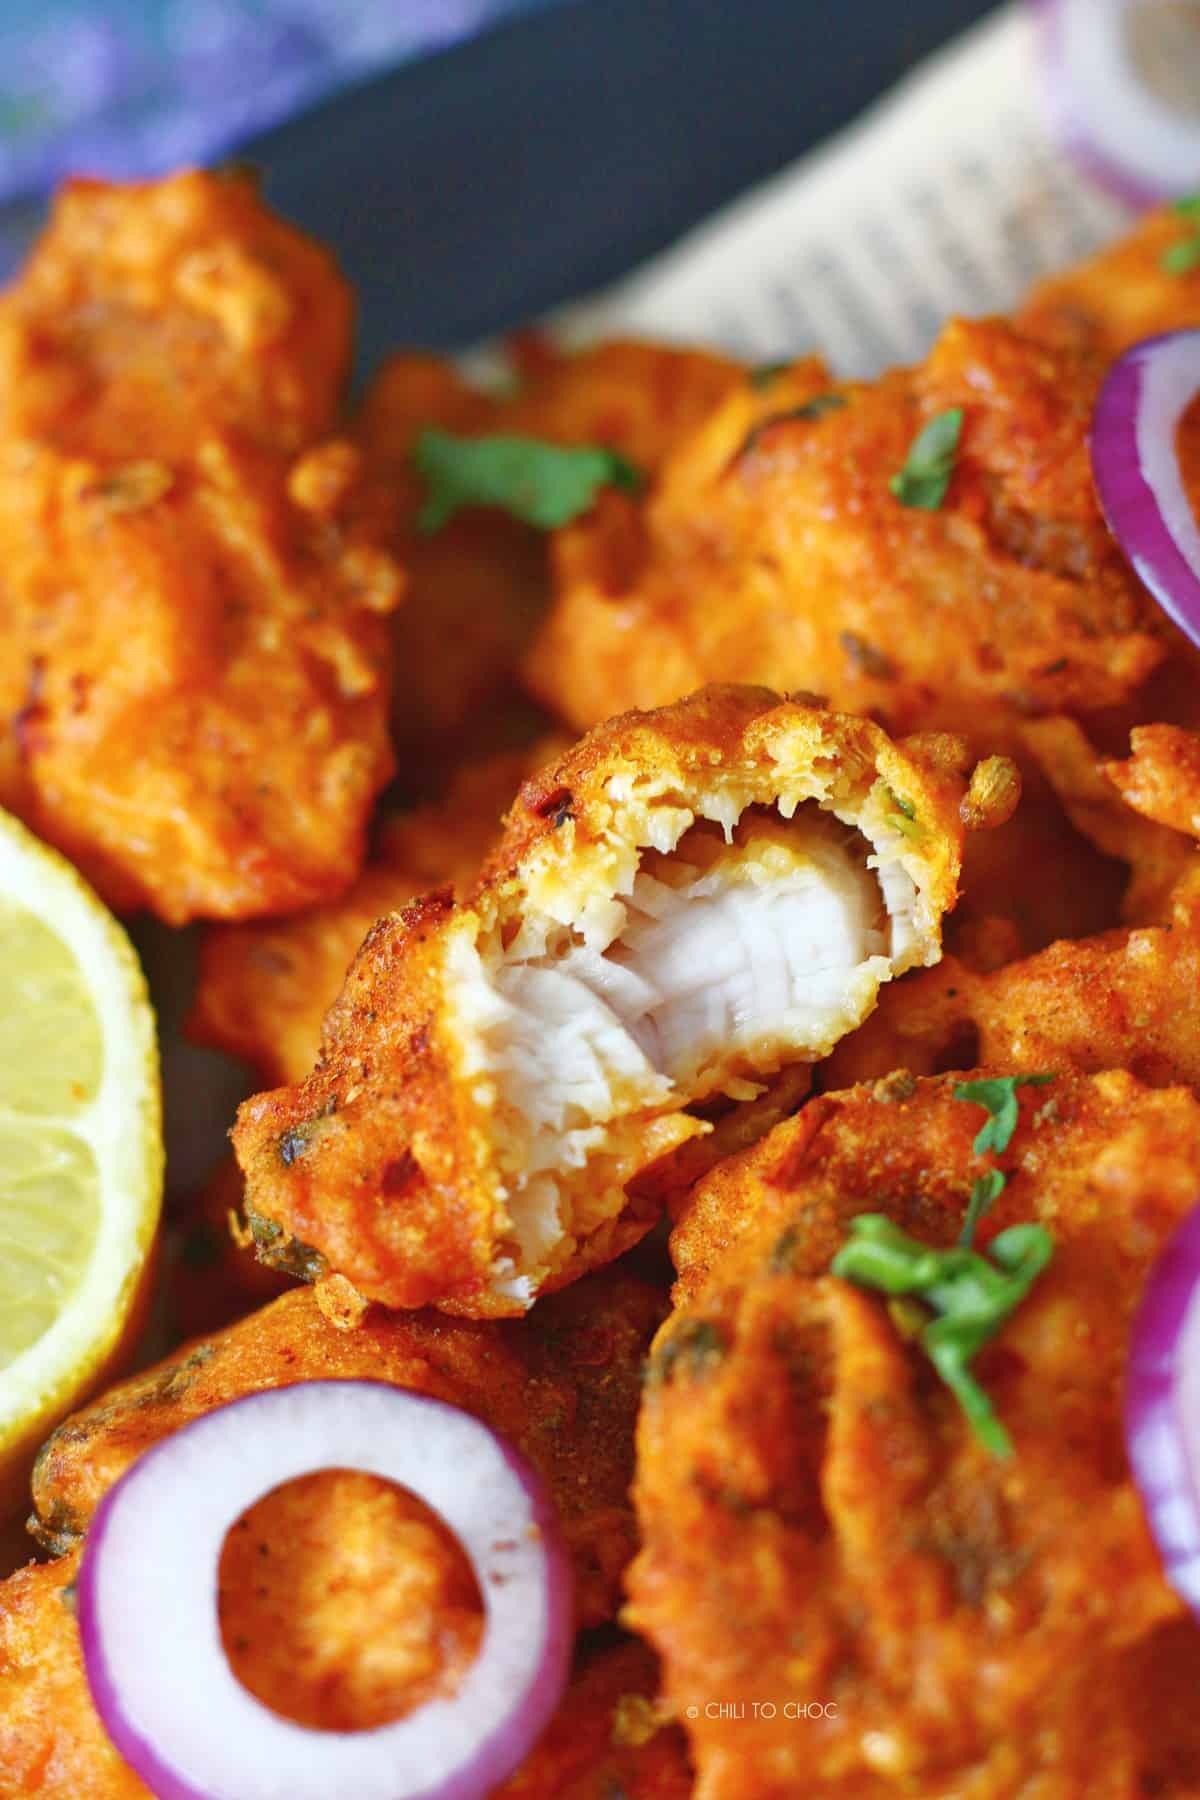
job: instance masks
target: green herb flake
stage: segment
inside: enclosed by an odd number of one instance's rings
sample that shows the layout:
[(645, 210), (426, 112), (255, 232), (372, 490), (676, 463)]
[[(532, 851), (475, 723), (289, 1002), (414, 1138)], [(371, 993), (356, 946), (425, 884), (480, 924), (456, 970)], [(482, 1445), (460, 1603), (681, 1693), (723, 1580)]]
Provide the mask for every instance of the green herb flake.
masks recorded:
[(1006, 1185), (1008, 1179), (1003, 1172), (992, 1168), (974, 1182), (959, 1238), (960, 1247), (972, 1248), (977, 1223), (989, 1212)]
[(1173, 204), (1173, 210), (1178, 214), (1195, 222), (1200, 226), (1200, 192), (1177, 199)]
[(954, 1099), (982, 1105), (989, 1115), (973, 1142), (974, 1154), (983, 1155), (992, 1152), (1001, 1154), (1008, 1149), (1020, 1117), (1015, 1091), (1022, 1086), (1046, 1086), (1056, 1078), (1048, 1073), (989, 1078), (957, 1083), (953, 1091)]
[[(850, 1236), (832, 1262), (833, 1275), (888, 1296), (893, 1305), (898, 1299), (921, 1302), (929, 1311), (916, 1339), (957, 1401), (979, 1441), (997, 1458), (1010, 1456), (1012, 1443), (988, 1396), (971, 1372), (972, 1357), (1000, 1330), (1053, 1257), (1053, 1241), (1042, 1225), (1014, 1225), (995, 1237), (986, 1256), (968, 1248), (935, 1249), (912, 1238), (883, 1214), (865, 1214), (850, 1220)], [(916, 1323), (906, 1305), (900, 1315), (905, 1335), (912, 1333)]]
[(1191, 273), (1200, 267), (1200, 230), (1193, 235), (1173, 243), (1161, 255), (1161, 267), (1169, 274), (1179, 276)]
[(596, 447), (566, 448), (534, 439), (511, 436), (464, 438), (429, 427), (419, 434), (412, 455), (413, 465), (428, 485), (428, 495), (417, 519), (417, 529), (427, 536), (443, 528), (463, 506), (499, 508), (521, 521), (544, 531), (560, 528), (591, 509), (601, 488), (610, 486), (632, 494), (643, 486), (640, 472), (619, 453)]
[(891, 478), (889, 485), (892, 493), (903, 506), (919, 510), (937, 511), (944, 501), (954, 469), (964, 421), (963, 408), (952, 408), (932, 418), (918, 434), (911, 446), (903, 469)]

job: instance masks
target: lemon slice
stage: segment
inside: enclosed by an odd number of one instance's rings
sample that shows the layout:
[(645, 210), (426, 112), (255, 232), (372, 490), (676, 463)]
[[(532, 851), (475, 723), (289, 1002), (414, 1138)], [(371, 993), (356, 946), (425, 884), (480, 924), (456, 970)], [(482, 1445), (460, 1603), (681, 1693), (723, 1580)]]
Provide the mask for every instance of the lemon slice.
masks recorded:
[(135, 1328), (160, 1210), (163, 1169), (159, 1076), (154, 1020), (140, 966), (125, 933), (70, 865), (0, 811), (0, 1505), (15, 1499), (29, 1454), (44, 1435), (102, 1375)]

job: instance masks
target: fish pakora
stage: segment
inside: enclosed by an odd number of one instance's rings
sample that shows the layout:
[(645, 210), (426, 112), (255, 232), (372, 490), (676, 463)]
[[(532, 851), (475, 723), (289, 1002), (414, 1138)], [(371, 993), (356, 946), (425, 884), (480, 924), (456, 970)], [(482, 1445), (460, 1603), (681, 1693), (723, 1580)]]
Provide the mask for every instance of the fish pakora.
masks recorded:
[[(1022, 720), (1047, 711), (1085, 716), (1126, 705), (1179, 640), (1131, 572), (1102, 519), (1093, 487), (1086, 437), (1104, 365), (1085, 356), (1035, 343), (995, 320), (949, 324), (925, 363), (866, 384), (833, 384), (817, 365), (799, 365), (762, 390), (743, 386), (669, 457), (645, 506), (615, 493), (555, 538), (557, 594), (526, 664), (531, 690), (581, 726), (629, 705), (654, 705), (715, 676), (816, 690), (840, 707), (874, 716), (893, 730), (960, 730), (979, 752), (1019, 748)], [(892, 487), (922, 427), (961, 408), (961, 434), (944, 497), (936, 509), (904, 503)]]
[(355, 446), (331, 438), (349, 353), (350, 295), (327, 254), (267, 211), (246, 177), (186, 173), (151, 185), (67, 184), (22, 276), (0, 299), (0, 625), (0, 704), (9, 723), (0, 760), (0, 800), (71, 857), (119, 910), (148, 906), (168, 922), (285, 912), (340, 893), (362, 862), (369, 808), (390, 774), (388, 614), (401, 598), (403, 574), (382, 546), (382, 522)]
[(955, 1094), (956, 1078), (892, 1081), (824, 1097), (703, 1183), (673, 1234), (682, 1301), (653, 1348), (641, 1421), (635, 1491), (644, 1544), (631, 1570), (629, 1618), (663, 1656), (665, 1693), (684, 1719), (705, 1800), (791, 1800), (797, 1792), (876, 1797), (1124, 1796), (1149, 1791), (1150, 1771), (1197, 1760), (1194, 1716), (1168, 1745), (1143, 1679), (1168, 1631), (1186, 1670), (1200, 1670), (1200, 1634), (1166, 1579), (1125, 1460), (1120, 1411), (1127, 1330), (1148, 1268), (1194, 1202), (1200, 1170), (1200, 1105), (1188, 1090), (1147, 1091), (1124, 1072), (1086, 1078), (1058, 1073), (1048, 1084), (1018, 1088), (1016, 1132), (1000, 1160), (1008, 1182), (977, 1230), (985, 1253), (1007, 1228), (1035, 1221), (1052, 1235), (1053, 1257), (973, 1366), (1016, 1448), (1006, 1459), (986, 1448), (918, 1343), (903, 1304), (829, 1274), (854, 1216), (877, 1211), (924, 1246), (956, 1243), (981, 1164), (973, 1145), (983, 1110)]
[(995, 758), (972, 774), (960, 740), (933, 737), (896, 747), (876, 726), (754, 689), (711, 688), (669, 709), (611, 721), (524, 787), (491, 862), (463, 905), (437, 894), (378, 924), (363, 946), (326, 1026), (320, 1061), (305, 1082), (245, 1102), (233, 1135), (260, 1253), (315, 1253), (366, 1296), (397, 1307), (432, 1303), (473, 1315), (521, 1313), (541, 1290), (560, 1286), (638, 1241), (657, 1214), (629, 1193), (635, 1178), (710, 1127), (692, 1108), (720, 1096), (751, 1101), (782, 1067), (819, 1058), (868, 1014), (884, 981), (938, 957), (942, 915), (954, 904), (964, 828), (1006, 817), (1020, 790), (1011, 766)]
[(541, 618), (550, 592), (545, 535), (497, 512), (470, 507), (434, 535), (424, 535), (415, 524), (424, 499), (423, 484), (413, 468), (412, 451), (419, 433), (432, 425), (465, 436), (504, 434), (534, 437), (562, 445), (595, 445), (620, 451), (646, 473), (744, 377), (739, 365), (714, 354), (618, 340), (572, 355), (543, 344), (524, 360), (516, 393), (492, 396), (473, 387), (450, 366), (432, 357), (402, 354), (386, 361), (368, 391), (355, 430), (373, 473), (391, 499), (393, 543), (408, 572), (408, 603), (393, 621), (397, 677), (392, 730), (401, 751), (418, 750), (423, 764), (435, 747), (438, 758), (460, 757), (464, 743), (483, 746), (511, 718), (513, 673)]

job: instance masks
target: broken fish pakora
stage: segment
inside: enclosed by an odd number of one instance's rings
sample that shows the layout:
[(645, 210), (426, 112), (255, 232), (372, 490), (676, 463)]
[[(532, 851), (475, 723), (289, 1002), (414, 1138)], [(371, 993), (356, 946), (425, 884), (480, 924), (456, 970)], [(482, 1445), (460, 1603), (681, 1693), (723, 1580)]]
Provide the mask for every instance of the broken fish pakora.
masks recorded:
[(738, 365), (711, 354), (617, 340), (575, 355), (545, 348), (514, 394), (492, 396), (473, 388), (442, 361), (413, 354), (390, 357), (369, 388), (356, 428), (373, 473), (392, 498), (394, 542), (409, 576), (409, 602), (394, 622), (397, 676), (393, 731), (399, 746), (418, 746), (427, 758), (430, 738), (457, 755), (464, 727), (476, 739), (509, 682), (544, 609), (549, 589), (545, 534), (489, 509), (468, 508), (431, 536), (415, 525), (426, 495), (411, 458), (418, 435), (431, 425), (465, 436), (522, 435), (568, 446), (597, 445), (619, 450), (645, 472), (654, 469), (675, 439), (699, 421), (742, 376)]
[[(1085, 715), (1126, 705), (1179, 639), (1127, 566), (1101, 517), (1092, 484), (1087, 433), (1103, 367), (1089, 359), (1032, 342), (995, 320), (949, 324), (924, 365), (867, 383), (831, 387), (817, 366), (803, 365), (764, 389), (738, 391), (669, 458), (646, 505), (606, 493), (592, 514), (556, 535), (556, 598), (525, 666), (532, 692), (582, 726), (628, 705), (654, 705), (715, 676), (820, 691), (838, 706), (872, 715), (892, 729), (960, 730), (978, 751), (1019, 749), (1019, 726), (1033, 712)], [(962, 411), (961, 436), (940, 505), (905, 505), (892, 489), (923, 426)]]
[(646, 1282), (614, 1270), (593, 1277), (562, 1300), (550, 1298), (527, 1320), (493, 1325), (369, 1309), (353, 1329), (342, 1328), (325, 1315), (319, 1289), (297, 1288), (229, 1328), (185, 1347), (153, 1369), (111, 1389), (60, 1427), (43, 1448), (33, 1473), (34, 1533), (47, 1549), (61, 1555), (79, 1541), (104, 1493), (140, 1454), (181, 1425), (243, 1395), (307, 1379), (378, 1379), (433, 1396), (475, 1413), (516, 1445), (542, 1474), (557, 1508), (575, 1568), (577, 1619), (584, 1626), (605, 1622), (617, 1608), (620, 1574), (635, 1545), (627, 1490), (632, 1473), (632, 1438), (643, 1354), (665, 1308), (660, 1291)]
[(390, 774), (388, 613), (399, 599), (403, 577), (381, 547), (378, 511), (352, 445), (316, 439), (331, 428), (349, 344), (349, 299), (327, 256), (267, 212), (245, 180), (195, 174), (128, 188), (85, 182), (67, 188), (23, 276), (0, 299), (0, 538), (5, 546), (0, 611), (8, 653), (0, 661), (0, 700), (10, 723), (0, 767), (0, 798), (78, 864), (118, 908), (149, 907), (169, 922), (286, 911), (339, 893), (362, 859), (369, 806)]
[[(705, 1800), (790, 1800), (799, 1791), (851, 1797), (904, 1793), (989, 1800), (1034, 1792), (1048, 1800), (1140, 1793), (1143, 1770), (1163, 1763), (1162, 1738), (1129, 1674), (1130, 1653), (1187, 1615), (1166, 1580), (1125, 1460), (1119, 1407), (1128, 1327), (1148, 1268), (1194, 1202), (1200, 1169), (1200, 1106), (1188, 1091), (1148, 1092), (1122, 1072), (1017, 1088), (1018, 1123), (1000, 1161), (1008, 1181), (977, 1233), (986, 1256), (1006, 1228), (1035, 1222), (1053, 1237), (1053, 1257), (971, 1366), (1017, 1450), (1006, 1459), (988, 1451), (913, 1334), (926, 1315), (829, 1274), (855, 1215), (876, 1210), (922, 1245), (953, 1246), (983, 1163), (973, 1148), (983, 1109), (954, 1095), (956, 1080), (901, 1081), (824, 1097), (704, 1183), (673, 1235), (683, 1302), (655, 1340), (639, 1429), (636, 1499), (644, 1544), (630, 1571), (630, 1620), (663, 1657), (665, 1694), (686, 1724)], [(799, 1700), (823, 1703), (801, 1726), (785, 1709)], [(719, 1715), (712, 1701), (760, 1703), (742, 1716)]]
[(750, 1101), (780, 1068), (820, 1057), (868, 1014), (882, 982), (938, 956), (942, 916), (955, 900), (963, 830), (959, 802), (979, 795), (981, 824), (1016, 798), (1013, 783), (971, 779), (959, 740), (930, 738), (895, 747), (876, 726), (751, 689), (711, 688), (661, 712), (610, 721), (523, 789), (498, 848), (465, 904), (434, 895), (374, 928), (326, 1022), (321, 1059), (305, 1083), (246, 1101), (232, 1135), (247, 1182), (248, 1215), (267, 1258), (299, 1242), (370, 1297), (399, 1307), (432, 1303), (473, 1315), (521, 1313), (537, 1295), (618, 1254), (645, 1233), (657, 1210), (626, 1193), (634, 1179), (709, 1126), (689, 1108), (722, 1095)]
[(1060, 346), (1081, 347), (1109, 361), (1146, 337), (1200, 325), (1200, 265), (1177, 270), (1168, 266), (1173, 252), (1195, 235), (1195, 223), (1170, 206), (1147, 212), (1126, 235), (1088, 259), (1037, 284), (1016, 314), (1018, 326), (1029, 334)]
[(190, 1037), (249, 1063), (260, 1081), (271, 1084), (303, 1081), (319, 1053), (322, 1019), (338, 993), (358, 947), (376, 920), (430, 890), (451, 886), (462, 892), (473, 878), (501, 827), (502, 815), (524, 778), (563, 747), (564, 739), (542, 739), (532, 746), (498, 755), (460, 770), (441, 801), (389, 820), (380, 831), (376, 848), (354, 886), (339, 901), (290, 919), (208, 929), (202, 942), (195, 998), (186, 1029)]

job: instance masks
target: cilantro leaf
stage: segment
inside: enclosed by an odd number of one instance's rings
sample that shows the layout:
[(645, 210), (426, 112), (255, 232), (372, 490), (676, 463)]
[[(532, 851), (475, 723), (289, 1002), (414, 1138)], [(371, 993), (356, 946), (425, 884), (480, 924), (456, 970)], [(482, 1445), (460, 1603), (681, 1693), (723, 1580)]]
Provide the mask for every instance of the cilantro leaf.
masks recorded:
[(1007, 1178), (1003, 1172), (992, 1168), (975, 1181), (964, 1218), (959, 1238), (960, 1247), (972, 1248), (976, 1226), (980, 1219), (985, 1216), (1006, 1186)]
[(541, 530), (556, 529), (591, 509), (600, 488), (610, 485), (631, 493), (641, 487), (641, 474), (622, 456), (606, 449), (591, 447), (566, 448), (534, 439), (511, 436), (464, 438), (429, 427), (418, 436), (412, 455), (414, 466), (428, 484), (428, 497), (417, 519), (417, 529), (424, 534), (435, 533), (465, 506), (496, 507)]
[(1200, 226), (1200, 193), (1195, 193), (1190, 195), (1181, 197), (1174, 201), (1173, 210), (1178, 214), (1184, 217), (1195, 221)]
[(930, 511), (937, 511), (943, 502), (953, 473), (964, 420), (963, 408), (952, 408), (932, 418), (913, 440), (903, 469), (891, 478), (889, 485), (894, 496), (906, 507)]
[(1193, 236), (1177, 241), (1164, 250), (1160, 259), (1163, 270), (1171, 275), (1185, 275), (1200, 267), (1200, 229)]
[(1042, 1086), (1054, 1081), (1054, 1074), (1025, 1074), (1011, 1077), (988, 1078), (955, 1084), (953, 1094), (955, 1099), (982, 1105), (990, 1115), (978, 1133), (972, 1145), (977, 1156), (994, 1150), (998, 1155), (1008, 1149), (1019, 1118), (1016, 1090), (1022, 1086)]
[(953, 1393), (980, 1442), (997, 1458), (1011, 1455), (1012, 1443), (988, 1396), (971, 1372), (971, 1358), (995, 1335), (1024, 1298), (1053, 1255), (1053, 1241), (1042, 1225), (1030, 1224), (1012, 1226), (992, 1240), (990, 1259), (967, 1247), (939, 1250), (915, 1240), (882, 1214), (865, 1214), (850, 1220), (850, 1237), (832, 1261), (833, 1275), (890, 1296), (912, 1296), (924, 1303), (930, 1315), (916, 1337), (943, 1382)]

